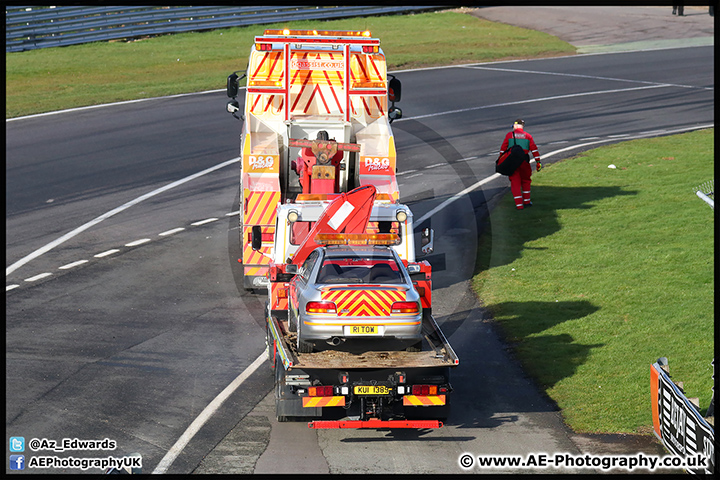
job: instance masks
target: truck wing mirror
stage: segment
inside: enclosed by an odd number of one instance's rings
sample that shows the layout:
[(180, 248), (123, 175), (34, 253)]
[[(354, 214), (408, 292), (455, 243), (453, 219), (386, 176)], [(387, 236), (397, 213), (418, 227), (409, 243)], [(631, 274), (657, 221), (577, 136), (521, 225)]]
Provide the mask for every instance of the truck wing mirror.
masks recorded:
[(262, 243), (262, 235), (261, 226), (257, 225), (256, 226), (252, 226), (251, 231), (251, 245), (253, 250), (257, 251), (261, 249)]
[(391, 106), (388, 111), (388, 116), (390, 124), (391, 123), (395, 120), (401, 118), (402, 118), (402, 111), (399, 107)]
[(233, 100), (229, 102), (228, 101), (226, 108), (228, 112), (229, 113), (234, 114), (238, 111), (240, 110), (239, 102), (237, 100)]
[(239, 81), (246, 76), (245, 72), (240, 78), (237, 74), (239, 72), (234, 72), (227, 77), (227, 96), (230, 98), (234, 98), (238, 95), (239, 91)]
[(421, 233), (421, 251), (426, 255), (433, 253), (434, 249), (434, 231), (429, 228), (424, 228)]
[(388, 89), (388, 99), (392, 102), (399, 102), (401, 98), (401, 82), (395, 76), (389, 75), (391, 78), (389, 82)]
[(289, 274), (298, 274), (299, 272), (299, 266), (296, 264), (287, 264), (285, 267), (285, 272)]

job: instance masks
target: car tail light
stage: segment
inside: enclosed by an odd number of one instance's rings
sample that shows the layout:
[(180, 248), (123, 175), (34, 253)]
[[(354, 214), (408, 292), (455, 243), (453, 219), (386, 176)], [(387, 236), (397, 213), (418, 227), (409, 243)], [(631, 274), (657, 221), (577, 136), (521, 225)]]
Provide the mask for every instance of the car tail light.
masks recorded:
[(391, 314), (416, 314), (420, 312), (420, 308), (418, 302), (394, 302), (391, 307)]
[(437, 395), (437, 386), (433, 385), (412, 385), (412, 395)]
[(306, 313), (325, 314), (337, 314), (337, 309), (335, 303), (331, 302), (320, 302), (312, 301), (307, 303), (305, 309)]
[(333, 386), (319, 386), (315, 387), (308, 387), (308, 396), (333, 396)]

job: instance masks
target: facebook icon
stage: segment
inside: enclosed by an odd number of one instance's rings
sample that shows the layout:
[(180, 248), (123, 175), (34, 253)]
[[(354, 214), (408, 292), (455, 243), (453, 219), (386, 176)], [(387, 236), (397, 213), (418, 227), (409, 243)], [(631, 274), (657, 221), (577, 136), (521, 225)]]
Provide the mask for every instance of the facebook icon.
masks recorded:
[(11, 455), (10, 458), (10, 469), (13, 470), (24, 470), (25, 464), (25, 459), (24, 455)]

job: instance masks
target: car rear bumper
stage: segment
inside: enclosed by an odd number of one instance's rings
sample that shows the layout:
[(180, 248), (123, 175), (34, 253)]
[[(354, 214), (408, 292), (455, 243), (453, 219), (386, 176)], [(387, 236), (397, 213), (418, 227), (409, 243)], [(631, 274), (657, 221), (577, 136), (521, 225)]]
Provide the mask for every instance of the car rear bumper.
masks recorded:
[(379, 337), (390, 337), (405, 340), (422, 340), (422, 315), (402, 317), (335, 317), (315, 316), (303, 318), (300, 332), (302, 340), (327, 340), (334, 337), (349, 339), (356, 337), (360, 338)]

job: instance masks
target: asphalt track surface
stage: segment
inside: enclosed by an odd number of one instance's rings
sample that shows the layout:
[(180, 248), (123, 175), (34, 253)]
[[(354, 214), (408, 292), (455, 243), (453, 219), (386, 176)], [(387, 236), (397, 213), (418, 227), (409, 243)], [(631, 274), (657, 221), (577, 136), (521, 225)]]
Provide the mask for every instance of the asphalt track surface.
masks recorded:
[[(73, 230), (144, 195), (218, 165), (228, 164), (121, 210), (6, 274), (6, 434), (30, 438), (114, 439), (119, 447), (113, 452), (61, 452), (55, 456), (122, 456), (136, 451), (143, 455), (143, 471), (152, 472), (209, 404), (263, 354), (262, 298), (239, 288), (237, 240), (238, 124), (224, 112), (225, 94), (214, 92), (16, 120), (6, 124), (6, 258), (9, 267)], [(427, 220), (437, 233), (434, 281), (437, 317), (462, 361), (454, 375), (454, 409), (446, 427), (437, 431), (309, 431), (302, 423), (274, 423), (271, 401), (272, 378), (263, 363), (243, 380), (161, 471), (273, 473), (294, 472), (364, 473), (369, 472), (460, 473), (460, 454), (505, 454), (547, 451), (580, 452), (589, 447), (565, 428), (555, 407), (543, 398), (508, 355), (468, 289), (478, 237), (489, 207), (507, 191), (506, 179), (489, 179), (500, 140), (515, 117), (525, 117), (543, 155), (555, 152), (547, 161), (556, 161), (593, 146), (707, 126), (714, 123), (713, 47), (698, 46), (402, 72), (404, 119), (393, 124), (398, 149), (401, 198), (419, 219), (463, 191), (468, 191)], [(551, 191), (533, 191), (537, 207)], [(599, 195), (621, 195), (620, 189)], [(589, 312), (592, 305), (574, 305)]]

